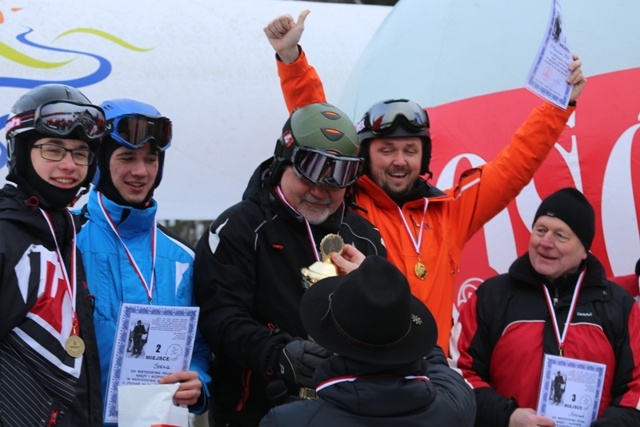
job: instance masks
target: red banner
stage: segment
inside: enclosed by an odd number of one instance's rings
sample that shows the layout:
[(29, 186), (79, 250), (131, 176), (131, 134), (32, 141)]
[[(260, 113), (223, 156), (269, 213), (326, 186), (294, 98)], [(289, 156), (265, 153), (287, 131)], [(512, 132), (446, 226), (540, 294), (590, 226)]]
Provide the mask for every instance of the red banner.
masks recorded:
[[(581, 189), (593, 205), (596, 212), (596, 236), (591, 250), (605, 266), (608, 276), (613, 277), (631, 274), (640, 255), (639, 219), (640, 205), (640, 94), (640, 70), (638, 68), (590, 77), (576, 109), (559, 140), (532, 181), (512, 203), (473, 237), (464, 249), (459, 277), (457, 305), (465, 301), (465, 296), (484, 279), (505, 271), (514, 259), (527, 251), (532, 219), (540, 200), (559, 188), (571, 186)], [(449, 188), (464, 169), (490, 161), (509, 142), (512, 135), (536, 105), (543, 102), (524, 89), (520, 89), (473, 98), (428, 109), (432, 123), (434, 183), (440, 188)]]

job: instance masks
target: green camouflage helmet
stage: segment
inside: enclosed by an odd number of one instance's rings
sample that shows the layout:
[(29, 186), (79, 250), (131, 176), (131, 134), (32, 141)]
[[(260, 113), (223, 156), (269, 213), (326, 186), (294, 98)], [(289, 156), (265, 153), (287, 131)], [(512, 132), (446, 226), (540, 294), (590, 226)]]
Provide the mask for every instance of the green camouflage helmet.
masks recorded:
[(295, 110), (284, 125), (282, 134), (278, 140), (275, 148), (271, 179), (276, 182), (280, 179), (284, 166), (293, 165), (298, 172), (314, 182), (333, 186), (344, 187), (345, 183), (318, 182), (312, 177), (307, 175), (299, 166), (304, 157), (302, 153), (312, 152), (332, 159), (332, 161), (347, 162), (351, 165), (350, 170), (357, 164), (359, 176), (361, 161), (359, 156), (360, 146), (359, 140), (353, 123), (344, 112), (331, 104), (323, 103), (315, 103)]

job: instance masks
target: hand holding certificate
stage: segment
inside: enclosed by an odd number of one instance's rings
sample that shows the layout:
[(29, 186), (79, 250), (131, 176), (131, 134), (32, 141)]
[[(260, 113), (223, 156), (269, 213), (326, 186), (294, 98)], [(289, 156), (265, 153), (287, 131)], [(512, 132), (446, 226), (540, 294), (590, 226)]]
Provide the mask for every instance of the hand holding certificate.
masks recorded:
[(557, 427), (588, 427), (596, 419), (602, 393), (606, 368), (603, 364), (549, 355), (545, 355), (541, 385), (538, 403), (538, 414), (554, 419)]
[(560, 7), (557, 0), (553, 0), (549, 23), (544, 38), (534, 62), (529, 72), (525, 86), (535, 93), (562, 108), (566, 108), (570, 100), (572, 88), (566, 81), (572, 72), (568, 69), (573, 59), (568, 43)]
[(117, 328), (106, 399), (105, 422), (117, 422), (117, 395), (119, 386), (130, 385), (157, 385), (160, 379), (168, 375), (180, 375), (189, 369), (196, 331), (199, 307), (186, 307), (143, 305), (123, 303)]

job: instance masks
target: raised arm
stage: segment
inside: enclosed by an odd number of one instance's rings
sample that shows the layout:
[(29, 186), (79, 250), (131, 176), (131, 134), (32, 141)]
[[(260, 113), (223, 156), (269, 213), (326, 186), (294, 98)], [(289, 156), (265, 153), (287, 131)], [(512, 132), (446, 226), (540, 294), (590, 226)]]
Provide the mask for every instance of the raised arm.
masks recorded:
[(300, 13), (297, 23), (290, 14), (281, 15), (270, 21), (264, 29), (265, 35), (276, 53), (276, 59), (283, 95), (290, 114), (297, 108), (313, 103), (326, 102), (326, 98), (321, 81), (315, 69), (308, 64), (305, 53), (298, 44), (304, 31), (304, 22), (310, 10), (306, 10)]
[(304, 22), (307, 16), (311, 11), (305, 10), (300, 13), (297, 23), (290, 14), (281, 15), (270, 21), (264, 29), (265, 35), (281, 61), (288, 64), (293, 63), (299, 56), (299, 50), (298, 45), (304, 30)]

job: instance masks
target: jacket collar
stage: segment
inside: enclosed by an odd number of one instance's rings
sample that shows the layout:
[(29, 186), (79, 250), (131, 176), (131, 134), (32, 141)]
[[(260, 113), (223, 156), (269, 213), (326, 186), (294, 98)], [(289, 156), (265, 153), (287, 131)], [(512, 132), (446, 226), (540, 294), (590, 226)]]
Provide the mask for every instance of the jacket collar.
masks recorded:
[(101, 195), (102, 204), (122, 237), (133, 236), (148, 233), (152, 228), (156, 220), (157, 206), (156, 201), (152, 199), (149, 206), (144, 209), (139, 209), (128, 206), (120, 205), (111, 200), (101, 193), (94, 187), (90, 193), (88, 204), (91, 215), (91, 221), (105, 228), (111, 228), (107, 219), (103, 214), (98, 198)]
[[(586, 272), (582, 288), (606, 288), (606, 278), (604, 268), (598, 260), (592, 253), (588, 253), (587, 257), (581, 269), (575, 273), (568, 274), (559, 279), (555, 282), (555, 286), (559, 286), (563, 291), (572, 290), (576, 284), (578, 276), (582, 269), (586, 268)], [(538, 286), (542, 283), (549, 285), (549, 281), (535, 271), (532, 265), (528, 254), (525, 254), (514, 261), (510, 267), (508, 274), (514, 278), (529, 285)]]
[[(414, 413), (424, 410), (433, 402), (436, 396), (434, 387), (430, 381), (424, 379), (426, 368), (424, 361), (419, 361), (413, 364), (401, 367), (373, 369), (374, 367), (336, 356), (328, 359), (319, 365), (314, 376), (314, 380), (317, 384), (343, 378), (357, 377), (353, 380), (343, 381), (336, 381), (333, 385), (322, 388), (318, 393), (321, 398), (349, 412), (371, 417), (391, 416)], [(421, 379), (411, 379), (404, 377), (418, 377)], [(394, 393), (389, 393), (390, 388)]]
[(405, 206), (409, 207), (418, 206), (422, 206), (424, 197), (431, 199), (429, 201), (439, 201), (452, 200), (451, 196), (426, 182), (423, 178), (419, 178), (409, 195), (397, 201), (393, 199), (367, 175), (360, 176), (356, 184), (354, 199), (357, 206), (357, 196), (358, 192), (363, 192), (367, 194), (376, 201), (376, 205), (380, 208), (385, 209), (397, 209), (397, 206)]

